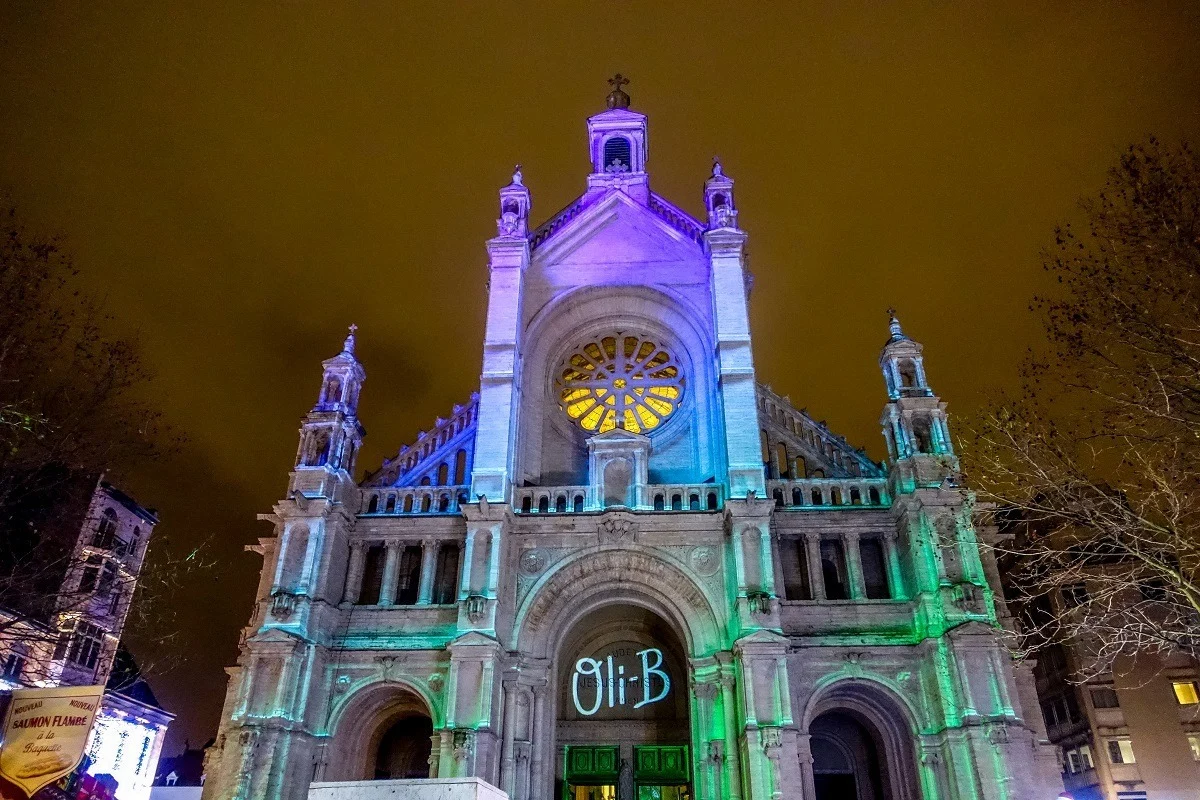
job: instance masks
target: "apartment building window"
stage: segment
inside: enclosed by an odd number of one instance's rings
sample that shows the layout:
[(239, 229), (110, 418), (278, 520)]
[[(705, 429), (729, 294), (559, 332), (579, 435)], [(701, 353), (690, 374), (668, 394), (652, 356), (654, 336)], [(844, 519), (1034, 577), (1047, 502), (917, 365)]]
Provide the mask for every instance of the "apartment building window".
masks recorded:
[(1195, 761), (1200, 761), (1200, 735), (1188, 735), (1188, 741), (1192, 756)]
[(19, 681), (24, 671), (27, 659), (27, 654), (19, 647), (13, 650), (4, 658), (2, 671), (3, 677), (10, 680)]
[(79, 587), (79, 592), (91, 592), (95, 590), (98, 582), (103, 560), (100, 556), (96, 555), (87, 556), (81, 575)]
[(1174, 693), (1177, 700), (1180, 705), (1191, 705), (1200, 703), (1200, 693), (1198, 693), (1197, 684), (1195, 681), (1173, 681), (1173, 687)]
[(99, 660), (103, 647), (104, 632), (99, 627), (87, 622), (80, 622), (71, 638), (71, 643), (67, 653), (67, 659), (73, 663), (90, 669), (95, 667)]
[(1117, 694), (1111, 687), (1097, 687), (1091, 689), (1090, 692), (1093, 706), (1098, 709), (1119, 708), (1119, 699)]
[(1063, 749), (1063, 761), (1064, 771), (1075, 774), (1088, 770), (1094, 767), (1090, 746), (1086, 744), (1081, 744), (1076, 746)]
[(1048, 727), (1078, 722), (1082, 719), (1077, 699), (1074, 694), (1073, 690), (1069, 690), (1063, 694), (1049, 699), (1042, 703), (1043, 716)]
[(1121, 737), (1107, 740), (1107, 748), (1110, 762), (1114, 764), (1132, 764), (1136, 763), (1131, 741), (1130, 737)]

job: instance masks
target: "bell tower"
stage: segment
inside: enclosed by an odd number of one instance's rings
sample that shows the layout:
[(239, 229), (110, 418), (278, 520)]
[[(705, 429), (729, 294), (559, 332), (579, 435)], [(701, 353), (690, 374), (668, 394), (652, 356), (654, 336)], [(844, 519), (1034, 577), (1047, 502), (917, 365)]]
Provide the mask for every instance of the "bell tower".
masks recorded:
[(340, 474), (352, 482), (355, 459), (366, 432), (357, 417), (357, 406), (365, 372), (354, 354), (356, 325), (351, 325), (341, 352), (322, 363), (323, 377), (316, 403), (302, 421), (292, 489), (304, 491), (300, 484), (312, 483), (299, 475), (318, 470)]
[(589, 194), (617, 188), (642, 204), (648, 203), (649, 191), (646, 163), (648, 150), (646, 115), (630, 110), (630, 96), (621, 88), (630, 82), (619, 73), (608, 81), (613, 88), (606, 99), (607, 110), (588, 119), (588, 127), (592, 172), (588, 179)]
[(890, 455), (896, 465), (902, 487), (940, 485), (942, 481), (958, 473), (958, 462), (955, 456), (947, 422), (946, 405), (929, 387), (923, 362), (922, 345), (904, 334), (893, 310), (889, 310), (889, 337), (880, 355), (880, 366), (884, 376), (889, 399), (882, 416), (881, 423)]

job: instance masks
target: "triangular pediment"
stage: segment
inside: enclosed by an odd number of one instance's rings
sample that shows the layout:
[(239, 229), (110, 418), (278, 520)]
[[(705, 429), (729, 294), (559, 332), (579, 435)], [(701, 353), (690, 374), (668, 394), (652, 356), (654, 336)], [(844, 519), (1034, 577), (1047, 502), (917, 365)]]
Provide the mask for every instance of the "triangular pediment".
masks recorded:
[(534, 255), (535, 264), (575, 267), (627, 263), (680, 263), (704, 260), (704, 254), (698, 242), (648, 207), (637, 202), (621, 191), (613, 190), (586, 207), (539, 246)]
[(624, 441), (635, 442), (650, 442), (649, 437), (628, 431), (622, 428), (616, 428), (590, 437), (592, 441), (600, 442)]

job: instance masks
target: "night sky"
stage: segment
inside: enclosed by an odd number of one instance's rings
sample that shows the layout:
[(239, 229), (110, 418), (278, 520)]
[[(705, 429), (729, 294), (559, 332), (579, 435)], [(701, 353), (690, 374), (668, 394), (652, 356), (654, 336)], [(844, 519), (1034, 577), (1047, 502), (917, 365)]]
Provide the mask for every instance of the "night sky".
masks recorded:
[[(0, 8), (0, 182), (32, 227), (64, 233), (90, 288), (107, 297), (121, 332), (138, 332), (157, 377), (153, 396), (189, 443), (167, 463), (136, 469), (122, 481), (140, 501), (161, 511), (160, 530), (177, 548), (212, 537), (217, 570), (187, 585), (178, 607), (183, 633), (167, 647), (187, 655), (182, 666), (152, 679), (162, 703), (178, 714), (167, 750), (212, 736), (261, 561), (242, 547), (271, 530), (254, 519), (282, 496), (295, 450), (297, 422), (316, 398), (320, 361), (337, 353), (349, 322), (359, 324), (359, 354), (368, 372), (360, 413), (369, 433), (360, 466), (371, 468), (477, 387), (487, 274), (483, 242), (495, 232), (496, 192), (520, 161), (539, 223), (582, 191), (588, 168), (584, 118), (603, 109), (609, 75), (626, 73), (634, 109), (649, 114), (651, 186), (697, 215), (714, 153), (734, 178), (755, 281), (751, 303), (759, 378), (880, 458), (879, 413), (885, 398), (876, 358), (886, 335), (886, 307), (897, 306), (907, 333), (924, 342), (931, 384), (962, 416), (1014, 381), (1016, 364), (1038, 333), (1027, 302), (1045, 281), (1038, 254), (1124, 146), (1149, 134), (1200, 141), (1200, 8), (1193, 3), (974, 4), (846, 9), (830, 4), (773, 4), (789, 16), (746, 11), (748, 4), (510, 3), (198, 5), (26, 2)], [(132, 634), (135, 651), (148, 658), (157, 648)]]

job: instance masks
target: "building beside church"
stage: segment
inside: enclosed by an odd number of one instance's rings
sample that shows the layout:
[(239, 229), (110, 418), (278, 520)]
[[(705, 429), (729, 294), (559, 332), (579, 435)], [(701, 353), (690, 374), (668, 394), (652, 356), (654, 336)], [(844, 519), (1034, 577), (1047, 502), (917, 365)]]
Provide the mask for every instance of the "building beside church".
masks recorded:
[(980, 549), (971, 496), (961, 488), (945, 410), (927, 375), (921, 349), (893, 317), (879, 360), (888, 462), (881, 465), (758, 381), (747, 309), (746, 243), (733, 182), (717, 162), (704, 185), (704, 217), (697, 219), (650, 190), (647, 116), (630, 109), (619, 75), (605, 109), (587, 122), (589, 169), (584, 194), (538, 227), (531, 226), (531, 194), (518, 171), (499, 194), (498, 234), (489, 241), (488, 306), (478, 393), (360, 480), (354, 463), (366, 432), (356, 413), (365, 372), (356, 355), (353, 328), (340, 353), (325, 362), (316, 403), (303, 421), (287, 492), (268, 515), (275, 531), (252, 547), (265, 563), (205, 775), (207, 800), (300, 800), (318, 783), (325, 797), (345, 781), (347, 798), (369, 790), (350, 781), (478, 776), (519, 800), (765, 800), (772, 798), (891, 800), (1050, 800), (1063, 790), (1055, 751), (1048, 746), (1029, 666), (1014, 663), (996, 635), (1009, 621), (992, 558)]
[(163, 709), (121, 641), (154, 528), (158, 523), (158, 515), (100, 477), (90, 476), (64, 477), (49, 494), (26, 497), (0, 530), (0, 567), (5, 575), (3, 595), (0, 599), (0, 697), (20, 688), (103, 685), (107, 687), (86, 746), (86, 772), (115, 784), (115, 800), (147, 800), (166, 731), (174, 715)]

